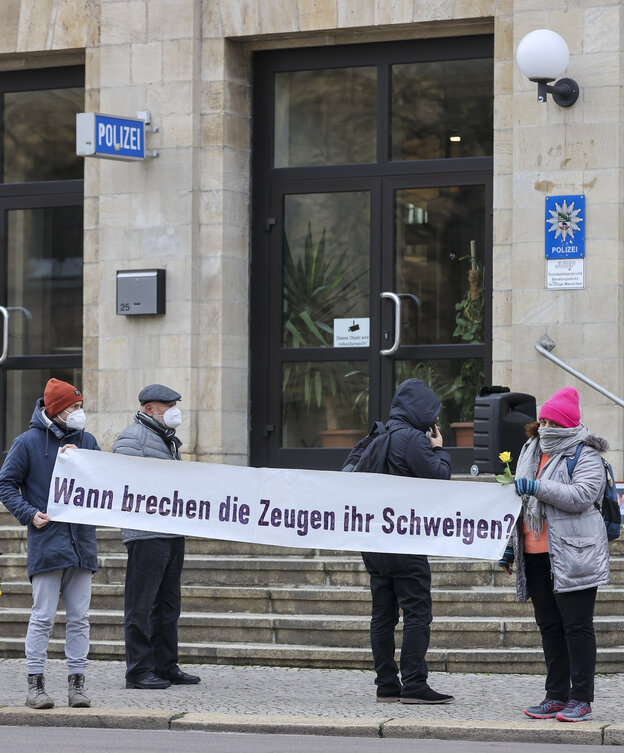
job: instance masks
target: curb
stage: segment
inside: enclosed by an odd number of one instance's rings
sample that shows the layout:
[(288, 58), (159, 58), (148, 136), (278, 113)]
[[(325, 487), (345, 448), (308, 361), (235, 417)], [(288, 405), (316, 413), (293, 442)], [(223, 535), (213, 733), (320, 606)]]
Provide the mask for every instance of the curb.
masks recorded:
[(77, 709), (61, 708), (37, 711), (26, 707), (0, 707), (0, 726), (35, 726), (97, 728), (110, 729), (191, 730), (264, 734), (287, 734), (329, 736), (479, 741), (486, 742), (527, 742), (553, 744), (624, 745), (624, 724), (608, 724), (592, 721), (579, 724), (563, 724), (554, 720), (534, 721), (416, 720), (406, 719), (358, 717), (311, 717), (284, 715), (219, 714), (165, 710), (131, 709)]

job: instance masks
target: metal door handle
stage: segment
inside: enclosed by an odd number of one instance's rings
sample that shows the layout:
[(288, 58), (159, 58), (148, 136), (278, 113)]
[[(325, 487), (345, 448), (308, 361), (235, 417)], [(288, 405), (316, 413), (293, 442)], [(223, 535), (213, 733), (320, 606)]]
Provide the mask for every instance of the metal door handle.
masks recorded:
[(384, 349), (380, 350), (380, 355), (385, 356), (390, 356), (397, 352), (400, 345), (401, 303), (400, 296), (393, 292), (381, 292), (379, 296), (383, 299), (389, 299), (393, 301), (395, 305), (395, 337), (393, 345), (388, 349)]
[(9, 316), (9, 312), (6, 307), (0, 306), (0, 313), (3, 318), (3, 332), (2, 351), (0, 354), (0, 365), (7, 359), (8, 351), (8, 334)]

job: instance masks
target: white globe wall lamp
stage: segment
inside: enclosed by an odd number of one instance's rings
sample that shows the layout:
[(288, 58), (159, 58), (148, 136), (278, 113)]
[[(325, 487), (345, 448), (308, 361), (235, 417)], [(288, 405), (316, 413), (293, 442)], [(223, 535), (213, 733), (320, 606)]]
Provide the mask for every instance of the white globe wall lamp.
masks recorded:
[(530, 80), (538, 84), (538, 102), (546, 102), (548, 93), (552, 95), (553, 100), (561, 107), (569, 107), (577, 101), (579, 93), (579, 86), (573, 79), (563, 78), (553, 85), (549, 84), (566, 71), (569, 60), (569, 50), (566, 42), (559, 34), (551, 30), (541, 29), (531, 32), (522, 38), (516, 50), (516, 61), (521, 72)]

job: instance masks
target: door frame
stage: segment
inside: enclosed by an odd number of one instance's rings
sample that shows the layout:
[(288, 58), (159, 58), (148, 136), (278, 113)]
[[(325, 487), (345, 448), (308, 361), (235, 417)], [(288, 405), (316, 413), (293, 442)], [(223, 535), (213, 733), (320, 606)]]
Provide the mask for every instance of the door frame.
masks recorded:
[[(275, 387), (285, 355), (281, 346), (281, 327), (268, 328), (267, 321), (281, 321), (281, 244), (283, 229), (281, 199), (287, 188), (310, 194), (318, 190), (369, 190), (385, 202), (378, 217), (371, 213), (371, 276), (370, 320), (371, 341), (369, 348), (322, 349), (324, 361), (364, 359), (371, 364), (370, 376), (380, 383), (380, 396), (370, 394), (369, 422), (386, 415), (393, 391), (390, 385), (391, 359), (386, 367), (372, 351), (380, 349), (381, 317), (389, 316), (373, 287), (375, 280), (381, 280), (381, 255), (372, 252), (375, 247), (392, 248), (394, 220), (382, 223), (382, 217), (393, 218), (393, 193), (387, 186), (404, 184), (413, 187), (435, 185), (484, 184), (486, 192), (484, 288), (486, 292), (485, 344), (481, 345), (456, 344), (424, 346), (402, 346), (396, 358), (416, 357), (421, 358), (474, 357), (484, 357), (486, 385), (491, 379), (491, 301), (492, 197), (493, 156), (404, 161), (389, 160), (390, 127), (387, 115), (389, 111), (391, 66), (396, 63), (459, 59), (470, 57), (493, 57), (493, 38), (490, 34), (471, 37), (382, 43), (261, 52), (254, 54), (252, 160), (252, 202), (250, 305), (250, 465), (258, 466), (339, 469), (347, 453), (345, 449), (312, 448), (298, 449), (280, 447), (277, 440), (281, 418), (281, 390)], [(281, 71), (305, 70), (358, 65), (378, 65), (378, 108), (377, 157), (376, 163), (283, 168), (273, 168), (273, 148), (274, 74)], [(310, 349), (288, 349), (288, 361), (308, 360)], [(452, 448), (452, 455), (465, 467), (470, 451)], [(376, 358), (379, 364), (379, 374), (374, 375), (372, 369)]]
[[(64, 180), (32, 181), (17, 183), (0, 183), (0, 305), (6, 305), (8, 293), (8, 212), (12, 210), (84, 205), (84, 179), (68, 179)], [(84, 87), (84, 66), (67, 66), (63, 67), (0, 72), (0, 167), (3, 159), (2, 149), (3, 139), (2, 95), (6, 92), (37, 91), (41, 90)], [(0, 404), (3, 408), (0, 413), (0, 466), (5, 458), (8, 441), (13, 437), (7, 437), (6, 414), (5, 407), (9, 399), (7, 383), (7, 372), (15, 370), (82, 369), (82, 354), (34, 354), (14, 357), (9, 354), (0, 367)]]

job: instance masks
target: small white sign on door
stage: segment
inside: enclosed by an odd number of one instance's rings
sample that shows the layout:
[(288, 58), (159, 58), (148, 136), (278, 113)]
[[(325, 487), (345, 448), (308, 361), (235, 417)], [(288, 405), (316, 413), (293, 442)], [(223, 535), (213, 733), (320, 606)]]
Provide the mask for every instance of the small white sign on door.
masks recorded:
[(340, 319), (334, 319), (334, 347), (369, 347), (370, 326), (370, 322), (369, 318), (344, 318)]
[(580, 258), (568, 258), (566, 259), (548, 259), (546, 262), (547, 267), (546, 274), (546, 288), (554, 290), (565, 289), (582, 289), (585, 287), (584, 282), (584, 259)]

